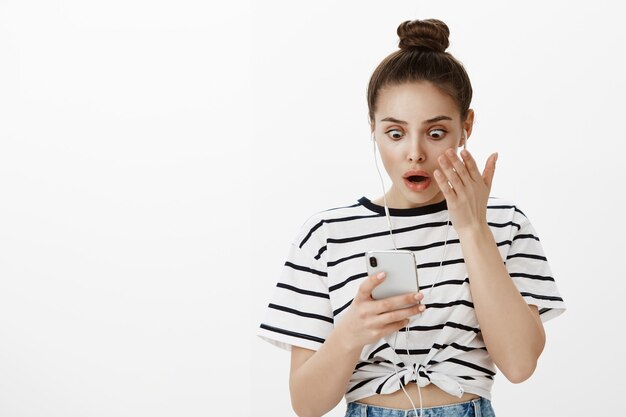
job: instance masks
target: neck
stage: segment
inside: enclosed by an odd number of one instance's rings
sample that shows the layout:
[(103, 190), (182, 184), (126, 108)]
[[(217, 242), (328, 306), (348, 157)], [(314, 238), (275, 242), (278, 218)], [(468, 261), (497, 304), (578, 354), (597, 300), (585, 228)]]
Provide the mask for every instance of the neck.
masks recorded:
[[(399, 209), (416, 208), (430, 205), (434, 204), (439, 203), (445, 200), (442, 192), (440, 191), (431, 199), (427, 201), (417, 203), (409, 201), (401, 197), (395, 190), (393, 185), (386, 194), (387, 204), (389, 208)], [(384, 199), (382, 196), (371, 201), (374, 203), (381, 206), (385, 205)]]

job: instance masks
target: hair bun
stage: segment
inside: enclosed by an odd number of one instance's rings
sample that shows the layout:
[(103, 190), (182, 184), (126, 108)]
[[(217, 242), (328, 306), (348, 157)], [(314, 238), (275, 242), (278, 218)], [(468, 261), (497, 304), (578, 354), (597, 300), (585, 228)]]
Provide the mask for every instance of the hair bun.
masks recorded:
[(438, 52), (445, 52), (449, 45), (449, 30), (447, 25), (442, 21), (435, 19), (427, 19), (423, 20), (405, 21), (398, 26), (397, 33), (400, 38), (399, 47), (403, 50), (407, 50), (416, 48)]

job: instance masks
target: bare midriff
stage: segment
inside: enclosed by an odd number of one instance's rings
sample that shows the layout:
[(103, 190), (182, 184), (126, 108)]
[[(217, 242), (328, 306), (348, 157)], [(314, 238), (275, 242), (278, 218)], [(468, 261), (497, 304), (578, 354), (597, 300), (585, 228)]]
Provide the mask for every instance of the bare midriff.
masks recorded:
[[(422, 407), (431, 407), (454, 404), (468, 401), (480, 397), (475, 394), (465, 393), (460, 397), (456, 397), (445, 392), (432, 383), (424, 387), (421, 387)], [(356, 401), (360, 403), (389, 408), (403, 409), (407, 410), (413, 408), (405, 393), (401, 389), (391, 394), (378, 394), (358, 400)], [(404, 387), (416, 406), (419, 410), (420, 404), (418, 390), (415, 383), (411, 383)]]

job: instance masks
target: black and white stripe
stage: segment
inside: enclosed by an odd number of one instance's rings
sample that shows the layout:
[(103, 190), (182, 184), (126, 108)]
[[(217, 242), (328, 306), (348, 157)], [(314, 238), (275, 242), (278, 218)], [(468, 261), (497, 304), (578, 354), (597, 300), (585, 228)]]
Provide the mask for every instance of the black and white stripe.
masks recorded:
[[(486, 350), (475, 313), (459, 238), (449, 220), (445, 202), (412, 209), (390, 209), (393, 231), (398, 248), (412, 250), (416, 257), (420, 291), (425, 293), (426, 313), (413, 319), (408, 328), (364, 348), (348, 387), (345, 400), (354, 401), (376, 393), (390, 393), (412, 378), (412, 370), (417, 369), (421, 377), (434, 381), (436, 376), (445, 375), (457, 382), (466, 391), (489, 397), (495, 374), (495, 367)], [(367, 276), (364, 254), (371, 249), (388, 250), (393, 248), (383, 208), (362, 197), (357, 204), (331, 209), (312, 216), (294, 239), (265, 318), (259, 328), (259, 335), (270, 342), (286, 349), (297, 346), (313, 350), (319, 349), (349, 308), (360, 284)], [(512, 203), (491, 197), (487, 211), (487, 219), (503, 261), (514, 283), (527, 303), (537, 305), (543, 322), (563, 313), (565, 308), (537, 234), (523, 212)]]

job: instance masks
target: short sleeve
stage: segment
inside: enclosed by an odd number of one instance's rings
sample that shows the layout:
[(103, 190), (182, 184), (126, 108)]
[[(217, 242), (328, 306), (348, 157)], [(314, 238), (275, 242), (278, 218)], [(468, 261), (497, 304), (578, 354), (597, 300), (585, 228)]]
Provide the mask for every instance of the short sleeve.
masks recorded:
[(335, 327), (329, 293), (325, 260), (312, 254), (316, 239), (307, 239), (305, 245), (300, 239), (291, 245), (286, 261), (267, 309), (265, 316), (258, 329), (258, 336), (267, 341), (289, 351), (293, 345), (313, 350), (318, 350)]
[(539, 239), (536, 232), (527, 217), (519, 210), (515, 209), (513, 221), (513, 234), (510, 249), (506, 259), (506, 265), (508, 272), (524, 299), (527, 303), (538, 307), (541, 319), (545, 322), (563, 313), (566, 308), (564, 301), (561, 296)]

